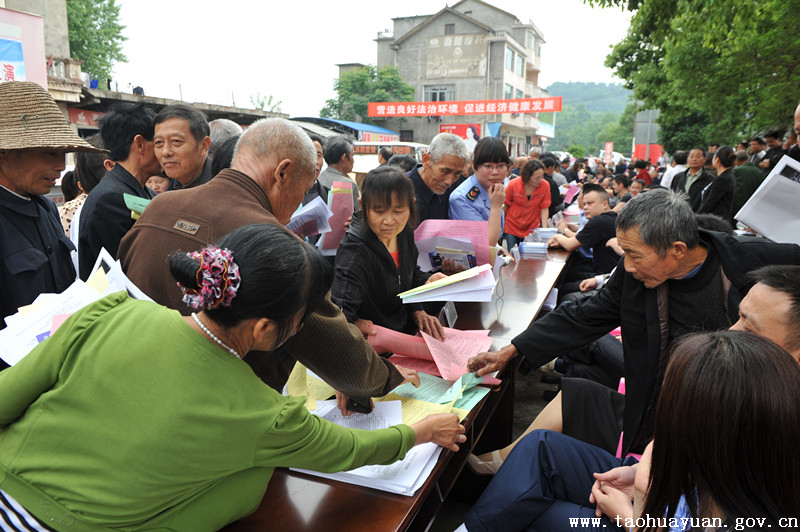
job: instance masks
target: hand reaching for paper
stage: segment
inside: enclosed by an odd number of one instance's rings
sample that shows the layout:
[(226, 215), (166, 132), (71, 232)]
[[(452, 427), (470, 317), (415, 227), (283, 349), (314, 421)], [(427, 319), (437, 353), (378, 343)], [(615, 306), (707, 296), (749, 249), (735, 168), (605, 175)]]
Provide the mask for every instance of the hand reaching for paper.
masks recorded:
[[(337, 406), (341, 412), (343, 416), (349, 416), (357, 412), (355, 412), (348, 409), (349, 396), (345, 395), (338, 391), (335, 391), (335, 397), (337, 402)], [(370, 398), (371, 409), (374, 409), (374, 401)]]
[(458, 418), (455, 414), (448, 413), (446, 414), (436, 414), (430, 415), (411, 426), (415, 433), (416, 437), (415, 444), (419, 444), (432, 442), (454, 452), (459, 452), (459, 445), (466, 442), (465, 427), (459, 423)]
[(413, 318), (419, 330), (428, 334), (437, 340), (444, 341), (445, 336), (443, 327), (437, 318), (428, 314), (423, 310), (419, 310), (412, 313)]
[(462, 264), (456, 265), (454, 259), (444, 259), (442, 262), (442, 273), (446, 276), (455, 274), (464, 271), (464, 268)]
[(507, 361), (516, 356), (517, 352), (512, 343), (498, 351), (481, 353), (469, 359), (467, 366), (469, 370), (479, 376), (483, 376), (498, 371), (504, 367)]
[(395, 365), (396, 368), (403, 377), (404, 379), (403, 384), (407, 383), (411, 383), (414, 387), (419, 388), (421, 383), (419, 375), (417, 371), (412, 369), (406, 368), (401, 366)]
[(378, 334), (376, 330), (372, 321), (364, 319), (358, 319), (354, 324), (366, 338), (369, 336)]

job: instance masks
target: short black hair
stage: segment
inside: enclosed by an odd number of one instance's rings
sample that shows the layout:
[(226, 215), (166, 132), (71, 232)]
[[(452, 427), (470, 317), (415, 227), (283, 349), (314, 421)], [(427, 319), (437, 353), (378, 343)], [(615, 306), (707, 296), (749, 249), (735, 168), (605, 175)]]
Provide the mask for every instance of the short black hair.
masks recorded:
[(629, 179), (625, 176), (620, 174), (621, 175), (616, 175), (613, 179), (613, 181), (623, 185), (625, 189), (629, 188), (630, 184), (630, 183)]
[(215, 156), (211, 161), (212, 177), (216, 176), (221, 171), (231, 166), (232, 161), (236, 145), (241, 135), (236, 135), (225, 140), (217, 149)]
[[(390, 208), (395, 198), (402, 204), (405, 203), (409, 206), (410, 214), (407, 225), (413, 229), (416, 224), (415, 192), (412, 182), (399, 167), (391, 165), (382, 165), (367, 173), (362, 183), (361, 190), (361, 204), (365, 222), (369, 211), (381, 207)], [(364, 231), (370, 231), (368, 224), (364, 223)]]
[(171, 118), (179, 118), (188, 122), (191, 134), (199, 144), (205, 137), (210, 137), (210, 127), (206, 115), (192, 106), (182, 102), (168, 105), (161, 109), (155, 118), (155, 126)]
[(384, 146), (379, 149), (379, 153), (384, 160), (387, 161), (392, 157), (393, 153), (391, 148), (386, 146)]
[(723, 167), (728, 168), (733, 167), (736, 159), (736, 154), (734, 150), (729, 146), (726, 145), (721, 147), (716, 151), (714, 155), (718, 158)]
[(549, 157), (542, 157), (541, 161), (545, 168), (546, 169), (558, 166), (558, 164), (555, 158)]
[[(87, 152), (78, 152), (75, 156), (75, 175), (84, 192), (88, 194), (100, 181), (106, 175), (105, 160), (107, 157), (105, 153)], [(96, 147), (100, 148), (104, 147), (102, 139), (100, 134), (95, 134), (85, 139), (91, 144)]]
[(734, 234), (732, 224), (720, 216), (709, 213), (703, 213), (697, 214), (696, 212), (695, 217), (697, 220), (698, 228), (702, 229), (730, 234)]
[(685, 151), (677, 151), (673, 154), (673, 158), (676, 164), (685, 165), (687, 162), (688, 157), (688, 153)]
[(131, 145), (136, 135), (140, 135), (147, 141), (153, 141), (156, 113), (142, 103), (122, 103), (114, 105), (108, 113), (97, 120), (104, 147), (110, 152), (108, 157), (114, 161), (123, 161), (129, 158)]
[(323, 146), (323, 154), (325, 162), (329, 165), (332, 165), (340, 163), (342, 156), (351, 154), (354, 150), (354, 146), (353, 142), (349, 137), (342, 135), (337, 135), (327, 138)]
[(483, 137), (477, 143), (474, 150), (473, 164), (473, 168), (477, 169), (481, 165), (487, 163), (504, 164), (508, 164), (509, 160), (509, 156), (504, 142), (500, 139), (496, 137)]
[(793, 350), (800, 349), (800, 329), (796, 326), (800, 321), (800, 265), (768, 265), (748, 273), (748, 277), (756, 283), (761, 283), (775, 290), (786, 294), (792, 303), (787, 321), (792, 327), (788, 334), (786, 350)]
[(416, 166), (417, 162), (412, 156), (405, 154), (395, 154), (388, 160), (387, 165), (394, 166), (400, 168), (405, 172), (409, 172)]
[(750, 139), (750, 142), (756, 142), (756, 143), (761, 145), (765, 145), (765, 141), (764, 138), (760, 137), (757, 136)]

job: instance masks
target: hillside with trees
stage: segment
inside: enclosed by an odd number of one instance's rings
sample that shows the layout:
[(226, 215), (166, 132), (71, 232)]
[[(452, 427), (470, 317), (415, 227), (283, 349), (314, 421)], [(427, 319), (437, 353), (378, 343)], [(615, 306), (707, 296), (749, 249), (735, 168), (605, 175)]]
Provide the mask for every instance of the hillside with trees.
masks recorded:
[(545, 89), (552, 95), (562, 97), (562, 110), (556, 117), (555, 137), (548, 140), (546, 147), (555, 150), (567, 150), (573, 147), (582, 147), (586, 153), (596, 154), (608, 142), (614, 142), (614, 150), (626, 154), (630, 153), (632, 140), (634, 111), (631, 93), (620, 84), (613, 84), (578, 82), (556, 82)]

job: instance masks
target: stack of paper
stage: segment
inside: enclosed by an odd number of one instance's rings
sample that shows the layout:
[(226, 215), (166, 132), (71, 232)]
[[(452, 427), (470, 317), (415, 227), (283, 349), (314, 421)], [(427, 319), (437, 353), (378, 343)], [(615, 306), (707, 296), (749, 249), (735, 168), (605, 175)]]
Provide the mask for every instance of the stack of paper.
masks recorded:
[(536, 228), (523, 240), (526, 242), (542, 242), (546, 243), (551, 238), (558, 233), (558, 229), (554, 227), (543, 228)]
[(767, 177), (735, 216), (735, 218), (759, 233), (776, 242), (800, 244), (800, 219), (797, 215), (800, 196), (800, 163), (785, 154)]
[(334, 181), (333, 186), (329, 193), (328, 202), (328, 206), (332, 214), (329, 221), (331, 230), (323, 235), (317, 244), (323, 255), (335, 255), (339, 244), (345, 233), (345, 224), (349, 218), (353, 215), (354, 210), (353, 195), (353, 182)]
[(453, 382), (421, 372), (420, 377), (421, 383), (419, 388), (414, 387), (410, 382), (395, 388), (394, 393), (401, 396), (429, 403), (446, 404), (452, 403), (455, 408), (471, 411), (483, 397), (489, 393), (489, 388), (478, 386), (482, 381), (481, 377), (476, 377), (471, 373), (466, 373)]
[(521, 242), (519, 245), (519, 250), (522, 257), (529, 258), (547, 258), (548, 243), (544, 242)]
[(12, 366), (24, 357), (42, 341), (49, 337), (71, 314), (99, 299), (114, 292), (126, 290), (136, 299), (151, 300), (123, 274), (119, 261), (114, 261), (105, 249), (102, 248), (91, 274), (85, 283), (79, 279), (60, 294), (40, 294), (32, 304), (20, 308), (16, 314), (5, 317), (6, 328), (0, 331), (0, 358)]
[(406, 303), (433, 301), (465, 301), (486, 302), (491, 301), (491, 294), (495, 284), (495, 279), (492, 273), (492, 267), (488, 263), (421, 286), (397, 295)]
[(333, 213), (321, 197), (317, 197), (306, 205), (299, 208), (293, 215), (286, 227), (291, 231), (302, 237), (315, 235), (331, 231), (329, 220), (333, 215)]
[[(408, 496), (412, 495), (428, 478), (436, 463), (442, 448), (432, 443), (415, 446), (407, 453), (404, 459), (389, 465), (377, 465), (365, 466), (348, 471), (330, 474), (301, 469), (294, 470), (313, 475)], [(346, 417), (342, 416), (336, 405), (336, 401), (318, 402), (318, 411), (312, 412), (322, 418), (347, 428), (371, 430), (380, 429), (403, 423), (403, 415), (400, 401), (376, 402), (374, 410), (369, 414), (356, 414)]]

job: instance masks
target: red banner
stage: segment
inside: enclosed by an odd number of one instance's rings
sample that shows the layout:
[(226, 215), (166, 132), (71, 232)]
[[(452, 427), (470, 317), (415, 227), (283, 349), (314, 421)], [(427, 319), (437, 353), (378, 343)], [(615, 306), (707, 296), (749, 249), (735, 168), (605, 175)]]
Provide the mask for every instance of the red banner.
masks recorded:
[(96, 120), (105, 115), (105, 113), (73, 108), (68, 108), (68, 111), (70, 123), (76, 124), (82, 126), (86, 126), (97, 127)]
[(562, 97), (551, 97), (549, 98), (538, 98), (440, 102), (369, 102), (368, 107), (368, 116), (373, 117), (431, 116), (466, 115), (485, 115), (509, 113), (557, 112), (562, 110)]

